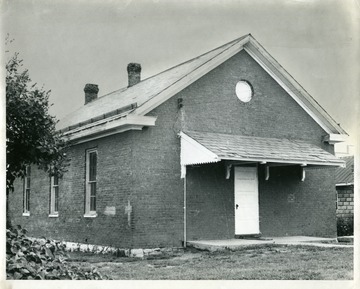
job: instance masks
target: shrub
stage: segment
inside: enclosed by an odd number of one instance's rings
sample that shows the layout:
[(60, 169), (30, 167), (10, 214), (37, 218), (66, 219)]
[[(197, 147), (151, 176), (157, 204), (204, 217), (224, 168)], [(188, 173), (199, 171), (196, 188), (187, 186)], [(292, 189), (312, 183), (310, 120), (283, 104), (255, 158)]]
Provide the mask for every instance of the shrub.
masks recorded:
[(59, 279), (82, 280), (101, 280), (103, 276), (93, 268), (84, 269), (69, 265), (66, 260), (67, 256), (65, 249), (65, 244), (44, 238), (37, 240), (33, 240), (26, 236), (27, 231), (19, 226), (15, 227), (12, 227), (6, 230), (6, 269), (7, 279), (41, 279), (52, 280)]
[(352, 217), (338, 217), (337, 220), (337, 235), (340, 236), (350, 236), (354, 234), (354, 218)]

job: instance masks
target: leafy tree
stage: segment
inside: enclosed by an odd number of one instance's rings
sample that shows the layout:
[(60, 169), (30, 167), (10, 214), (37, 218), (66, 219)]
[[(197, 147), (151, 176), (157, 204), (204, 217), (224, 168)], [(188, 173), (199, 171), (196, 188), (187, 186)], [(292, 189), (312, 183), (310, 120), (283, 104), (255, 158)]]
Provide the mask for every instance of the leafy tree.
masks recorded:
[(32, 84), (29, 74), (28, 69), (22, 69), (22, 61), (18, 56), (17, 52), (6, 62), (6, 143), (7, 165), (6, 177), (7, 185), (7, 195), (13, 188), (14, 180), (19, 177), (24, 177), (26, 170), (26, 166), (33, 164), (47, 172), (51, 175), (55, 174), (60, 175), (64, 172), (67, 158), (65, 152), (66, 146), (66, 141), (56, 131), (55, 127), (57, 120), (48, 113), (49, 103), (49, 97), (50, 91), (46, 91), (42, 88), (37, 88), (37, 84)]

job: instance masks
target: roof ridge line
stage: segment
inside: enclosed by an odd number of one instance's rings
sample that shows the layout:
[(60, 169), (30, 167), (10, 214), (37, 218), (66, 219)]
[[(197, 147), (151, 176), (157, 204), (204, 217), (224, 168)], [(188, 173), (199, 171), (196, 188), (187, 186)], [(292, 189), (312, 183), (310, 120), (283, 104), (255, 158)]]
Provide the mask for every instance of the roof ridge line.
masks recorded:
[(213, 56), (213, 57), (202, 63), (189, 72), (184, 75), (160, 91), (155, 94), (149, 99), (142, 103), (139, 107), (143, 105), (161, 93), (165, 91), (175, 84), (182, 80), (183, 79), (190, 74), (206, 64), (226, 51), (227, 51), (239, 42), (249, 36), (251, 37), (251, 34), (248, 34), (233, 41), (227, 43), (221, 46), (201, 55), (197, 57), (191, 59), (187, 61), (173, 67), (158, 74), (151, 77), (151, 78), (166, 72), (173, 69), (177, 67), (185, 64), (185, 63), (193, 61), (218, 49), (219, 49), (224, 46), (230, 46), (223, 50), (222, 50), (217, 54)]
[[(140, 83), (144, 82), (157, 76), (160, 75), (185, 64), (195, 60), (208, 54), (216, 50), (226, 46), (229, 45), (234, 42), (234, 43), (231, 47), (239, 41), (240, 41), (248, 36), (252, 36), (250, 32), (247, 34), (242, 36), (236, 39), (219, 46), (209, 51), (203, 53), (197, 56), (185, 61), (173, 66), (155, 74), (144, 79), (139, 82)], [(94, 100), (95, 101), (111, 94), (122, 91), (122, 90), (125, 91), (130, 88), (131, 87), (126, 87), (126, 86), (108, 93), (101, 96)]]
[[(236, 42), (240, 41), (248, 36), (251, 36), (251, 34), (249, 33), (227, 43), (219, 46), (211, 50), (201, 54), (188, 60), (187, 60), (160, 72), (149, 77), (140, 82), (148, 80), (152, 78), (176, 68), (194, 60), (204, 56), (216, 50), (226, 46), (232, 44), (231, 48), (235, 43)], [(234, 43), (234, 44), (231, 43), (235, 42)]]

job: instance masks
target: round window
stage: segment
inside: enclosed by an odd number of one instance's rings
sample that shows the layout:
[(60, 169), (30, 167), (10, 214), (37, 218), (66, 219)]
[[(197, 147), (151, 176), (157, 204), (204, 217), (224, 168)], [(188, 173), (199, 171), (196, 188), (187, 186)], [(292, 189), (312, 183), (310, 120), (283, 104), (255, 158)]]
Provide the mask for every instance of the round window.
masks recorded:
[(253, 90), (251, 86), (247, 81), (243, 80), (240, 80), (236, 85), (236, 89), (235, 89), (237, 97), (238, 97), (240, 101), (247, 103), (248, 102), (252, 99), (253, 94)]

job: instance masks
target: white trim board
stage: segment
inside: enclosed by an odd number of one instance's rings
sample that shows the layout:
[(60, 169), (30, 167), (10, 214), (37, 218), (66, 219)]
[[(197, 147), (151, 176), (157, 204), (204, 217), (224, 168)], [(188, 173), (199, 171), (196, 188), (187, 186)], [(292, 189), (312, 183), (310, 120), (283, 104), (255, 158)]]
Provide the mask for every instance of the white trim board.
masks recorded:
[(245, 50), (262, 68), (280, 85), (304, 110), (305, 112), (313, 118), (315, 122), (319, 124), (328, 134), (332, 133), (332, 132), (328, 127), (324, 125), (322, 121), (303, 103), (291, 89), (287, 86), (273, 73), (271, 69), (267, 66), (250, 50), (246, 48), (245, 49)]
[(210, 163), (219, 162), (221, 159), (214, 153), (183, 132), (180, 132), (179, 135), (181, 139), (181, 154), (180, 163), (182, 166), (198, 164)]
[(140, 115), (144, 115), (151, 111), (164, 102), (203, 76), (242, 50), (245, 43), (249, 41), (249, 36), (239, 42), (230, 47), (226, 50), (219, 53), (217, 56), (202, 64), (186, 75), (168, 87), (157, 95), (146, 102), (133, 111), (132, 113)]
[(64, 133), (64, 137), (67, 137), (68, 141), (73, 141), (73, 144), (78, 143), (82, 143), (88, 141), (119, 133), (130, 130), (141, 130), (145, 126), (155, 126), (155, 124), (157, 117), (147, 116), (128, 115), (121, 118), (106, 122), (102, 122), (95, 126), (85, 127), (80, 127), (71, 131)]
[(352, 183), (341, 183), (335, 185), (337, 186), (349, 186), (354, 185), (354, 182), (350, 182)]
[[(227, 60), (239, 52), (243, 49), (287, 92), (305, 111), (317, 123), (329, 134), (333, 134), (348, 135), (331, 117), (301, 85), (270, 55), (251, 35), (249, 35), (226, 50), (221, 52), (212, 59), (202, 64), (185, 76), (162, 91), (157, 95), (141, 105), (132, 112), (133, 114), (144, 115), (158, 106), (170, 98), (183, 89), (190, 85), (201, 77)], [(269, 63), (267, 65), (264, 60)]]
[[(323, 139), (331, 144), (344, 141), (344, 136), (347, 134), (336, 122), (298, 82), (263, 48), (251, 34), (248, 34), (210, 51), (200, 56), (169, 69), (170, 70), (192, 61), (197, 61), (197, 58), (205, 56), (204, 60), (194, 63), (193, 67), (176, 78), (166, 87), (160, 87), (151, 98), (139, 104), (137, 108), (125, 115), (119, 115), (106, 119), (102, 120), (102, 125), (98, 122), (79, 127), (63, 134), (69, 135), (71, 139), (87, 137), (92, 134), (99, 134), (110, 135), (114, 132), (105, 133), (104, 130), (115, 131), (113, 125), (107, 124), (118, 118), (128, 118), (129, 116), (146, 117), (145, 115), (175, 95), (224, 62), (244, 49), (304, 110), (328, 135)], [(116, 133), (132, 129), (142, 129), (143, 126), (152, 126), (156, 124), (149, 121), (145, 121), (141, 124), (130, 121), (126, 123), (128, 129), (116, 129)], [(79, 133), (79, 137), (75, 137), (75, 132)], [(146, 96), (146, 92), (138, 91)], [(132, 103), (137, 99), (131, 99)], [(125, 101), (130, 101), (130, 99), (125, 99)], [(166, 71), (159, 74), (163, 75)], [(156, 74), (153, 78), (157, 78)], [(136, 90), (136, 87), (131, 88)]]
[(284, 164), (306, 166), (310, 165), (323, 166), (329, 166), (344, 167), (345, 163), (340, 160), (337, 162), (313, 161), (300, 161), (296, 160), (276, 159), (245, 158), (233, 157), (221, 157), (216, 154), (194, 139), (183, 132), (180, 132), (179, 135), (181, 139), (180, 165), (185, 173), (184, 167), (188, 165), (211, 163), (218, 162), (223, 160), (247, 161), (265, 164)]
[[(329, 133), (333, 133), (335, 132), (329, 128), (332, 127), (340, 134), (347, 134), (324, 109), (320, 105), (287, 71), (252, 37), (249, 42), (244, 47), (247, 52), (274, 78), (274, 80), (278, 82), (304, 109), (323, 129)], [(269, 65), (264, 62), (261, 58), (262, 57)]]

